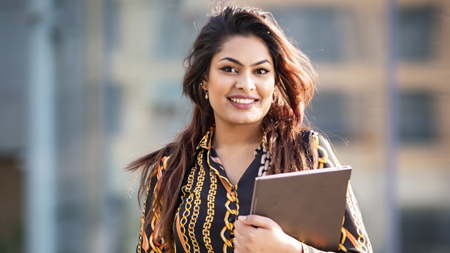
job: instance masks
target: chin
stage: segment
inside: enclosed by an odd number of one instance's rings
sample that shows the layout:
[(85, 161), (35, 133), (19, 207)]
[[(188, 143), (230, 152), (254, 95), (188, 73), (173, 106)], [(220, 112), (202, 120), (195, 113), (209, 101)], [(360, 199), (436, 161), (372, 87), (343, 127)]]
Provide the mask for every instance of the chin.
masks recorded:
[(260, 119), (250, 119), (246, 118), (248, 119), (239, 119), (231, 120), (229, 123), (232, 125), (247, 125), (258, 124), (262, 122), (262, 118)]

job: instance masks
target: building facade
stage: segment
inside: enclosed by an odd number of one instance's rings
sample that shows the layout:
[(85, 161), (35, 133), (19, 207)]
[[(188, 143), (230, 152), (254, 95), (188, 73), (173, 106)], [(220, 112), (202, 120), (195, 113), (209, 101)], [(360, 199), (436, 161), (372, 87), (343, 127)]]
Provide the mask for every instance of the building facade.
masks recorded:
[[(133, 176), (121, 170), (128, 162), (167, 143), (190, 119), (190, 103), (181, 94), (184, 58), (206, 18), (211, 3), (206, 0), (156, 0), (10, 1), (0, 3), (0, 31), (8, 36), (0, 36), (0, 53), (5, 60), (0, 62), (1, 83), (0, 88), (0, 163), (1, 196), (9, 203), (0, 210), (0, 252), (132, 252), (138, 239), (140, 209), (137, 205)], [(389, 22), (388, 1), (281, 0), (276, 2), (263, 0), (236, 1), (245, 5), (254, 5), (271, 11), (284, 30), (314, 62), (319, 78), (316, 95), (307, 111), (307, 122), (327, 135), (333, 143), (340, 161), (353, 167), (352, 181), (375, 252), (389, 252), (392, 220), (399, 226), (398, 248), (400, 252), (448, 252), (450, 248), (450, 199), (449, 195), (450, 161), (450, 48), (450, 2), (443, 0), (399, 0), (396, 5), (396, 22)], [(390, 100), (389, 80), (394, 80), (395, 100)], [(388, 138), (392, 125), (398, 130), (392, 143)]]

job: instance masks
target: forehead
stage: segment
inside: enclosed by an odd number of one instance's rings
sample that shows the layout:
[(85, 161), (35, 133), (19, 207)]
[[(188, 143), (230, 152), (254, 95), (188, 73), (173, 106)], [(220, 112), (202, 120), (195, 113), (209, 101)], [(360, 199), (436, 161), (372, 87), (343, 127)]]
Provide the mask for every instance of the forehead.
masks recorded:
[(231, 57), (238, 60), (254, 61), (258, 61), (266, 59), (272, 62), (269, 50), (264, 41), (258, 37), (254, 36), (245, 36), (237, 35), (226, 38), (221, 47), (219, 52), (213, 56), (213, 60), (219, 60), (223, 57)]

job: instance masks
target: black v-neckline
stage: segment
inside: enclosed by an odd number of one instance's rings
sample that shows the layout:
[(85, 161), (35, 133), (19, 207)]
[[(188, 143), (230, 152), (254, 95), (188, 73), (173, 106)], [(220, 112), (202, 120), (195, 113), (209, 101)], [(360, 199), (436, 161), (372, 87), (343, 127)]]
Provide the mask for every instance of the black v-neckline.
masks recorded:
[(257, 149), (258, 152), (255, 156), (253, 160), (248, 166), (235, 185), (232, 184), (229, 177), (226, 172), (226, 170), (213, 146), (212, 148), (211, 146), (210, 155), (212, 158), (213, 162), (215, 162), (221, 168), (218, 171), (220, 175), (221, 176), (226, 178), (232, 187), (236, 187), (236, 185), (239, 190), (240, 183), (243, 181), (245, 182), (247, 180), (242, 180), (249, 177), (256, 177), (253, 175), (257, 175), (258, 170), (260, 166), (259, 167), (261, 152), (263, 151)]

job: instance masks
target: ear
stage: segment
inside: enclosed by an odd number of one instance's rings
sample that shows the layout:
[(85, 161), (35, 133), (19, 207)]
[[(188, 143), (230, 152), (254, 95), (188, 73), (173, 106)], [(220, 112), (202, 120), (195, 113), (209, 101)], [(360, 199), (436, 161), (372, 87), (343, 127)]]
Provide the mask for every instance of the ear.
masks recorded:
[(208, 85), (206, 81), (202, 81), (201, 84), (201, 88), (206, 91), (208, 90), (207, 85)]
[(202, 80), (201, 83), (202, 84), (201, 86), (206, 92), (208, 89), (208, 79), (206, 75)]

